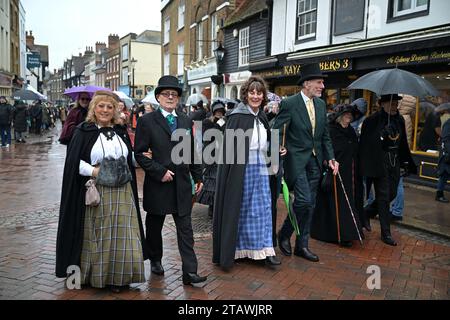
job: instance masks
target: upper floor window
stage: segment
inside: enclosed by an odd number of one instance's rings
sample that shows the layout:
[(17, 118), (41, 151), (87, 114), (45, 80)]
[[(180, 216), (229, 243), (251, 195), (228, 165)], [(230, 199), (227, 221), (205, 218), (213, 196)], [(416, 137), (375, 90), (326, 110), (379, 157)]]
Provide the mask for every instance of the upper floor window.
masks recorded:
[(180, 0), (178, 10), (178, 30), (179, 30), (184, 27), (185, 8), (185, 0)]
[(184, 71), (184, 43), (182, 43), (178, 45), (178, 50), (177, 55), (178, 59), (177, 70), (178, 75), (183, 75)]
[(128, 44), (126, 44), (122, 46), (122, 61), (124, 61), (128, 60)]
[(297, 0), (297, 40), (301, 40), (307, 38), (316, 36), (317, 14), (317, 0)]
[(393, 17), (396, 17), (405, 15), (418, 12), (427, 10), (428, 8), (428, 0), (394, 0), (393, 3)]
[(165, 44), (169, 43), (170, 39), (170, 18), (166, 18), (165, 22), (164, 23), (164, 44)]
[(212, 14), (211, 17), (211, 54), (213, 54), (215, 49), (218, 47), (217, 40), (217, 29), (218, 25), (217, 22), (217, 16), (214, 14)]
[(170, 55), (167, 51), (164, 55), (164, 75), (169, 75), (170, 73)]
[(249, 64), (249, 31), (250, 27), (246, 27), (246, 28), (240, 30), (239, 33), (239, 66), (245, 66)]
[(204, 31), (203, 30), (203, 22), (199, 22), (197, 26), (197, 60), (201, 60), (203, 57), (203, 45), (204, 47), (203, 35)]

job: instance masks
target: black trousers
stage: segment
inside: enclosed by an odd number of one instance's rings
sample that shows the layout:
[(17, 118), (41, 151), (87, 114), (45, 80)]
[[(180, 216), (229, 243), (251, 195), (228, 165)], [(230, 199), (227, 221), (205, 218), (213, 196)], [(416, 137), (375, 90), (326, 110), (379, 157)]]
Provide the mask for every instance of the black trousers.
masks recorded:
[(384, 166), (385, 172), (384, 176), (372, 178), (368, 179), (368, 182), (373, 181), (375, 192), (375, 201), (368, 210), (378, 212), (382, 236), (391, 236), (390, 227), (390, 203), (395, 199), (400, 178), (400, 167), (398, 159), (392, 154), (386, 153), (384, 157)]
[[(191, 215), (181, 217), (174, 213), (173, 218), (176, 225), (178, 248), (181, 256), (183, 273), (197, 273), (198, 264), (194, 249), (194, 241), (191, 217)], [(165, 221), (165, 215), (153, 215), (148, 213), (146, 217), (146, 240), (149, 251), (149, 257), (151, 261), (161, 261), (163, 254), (162, 229)]]

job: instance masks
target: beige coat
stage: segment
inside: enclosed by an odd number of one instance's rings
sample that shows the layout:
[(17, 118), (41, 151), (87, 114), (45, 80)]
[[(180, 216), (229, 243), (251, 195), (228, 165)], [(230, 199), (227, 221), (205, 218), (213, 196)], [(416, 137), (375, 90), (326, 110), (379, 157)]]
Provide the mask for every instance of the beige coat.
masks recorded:
[(403, 97), (403, 99), (399, 101), (399, 104), (398, 109), (400, 113), (403, 117), (405, 121), (405, 125), (407, 137), (408, 144), (411, 148), (412, 146), (413, 128), (413, 124), (416, 107), (416, 99), (414, 96), (406, 95), (399, 95)]

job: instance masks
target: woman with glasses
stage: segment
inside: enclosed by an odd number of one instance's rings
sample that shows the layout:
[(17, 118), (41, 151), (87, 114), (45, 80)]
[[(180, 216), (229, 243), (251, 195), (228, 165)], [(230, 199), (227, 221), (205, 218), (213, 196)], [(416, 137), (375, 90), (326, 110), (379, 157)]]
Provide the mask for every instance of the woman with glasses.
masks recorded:
[(67, 118), (62, 129), (61, 135), (59, 140), (61, 144), (69, 145), (76, 127), (85, 120), (88, 112), (88, 107), (91, 100), (89, 93), (85, 92), (81, 92), (79, 95), (74, 107), (69, 111)]

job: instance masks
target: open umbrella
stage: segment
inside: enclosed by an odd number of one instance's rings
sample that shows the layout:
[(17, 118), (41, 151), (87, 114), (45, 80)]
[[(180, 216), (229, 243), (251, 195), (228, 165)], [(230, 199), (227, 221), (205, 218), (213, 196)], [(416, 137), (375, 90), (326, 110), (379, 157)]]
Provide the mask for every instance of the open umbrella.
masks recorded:
[(13, 92), (12, 98), (15, 100), (47, 100), (47, 96), (44, 95), (40, 93), (35, 89), (31, 86), (27, 86), (26, 89), (23, 89)]
[(282, 100), (279, 96), (274, 93), (270, 92), (268, 92), (267, 95), (268, 100), (271, 102), (281, 103), (281, 99)]
[(87, 86), (79, 86), (70, 88), (65, 90), (64, 94), (75, 100), (78, 98), (79, 94), (83, 92), (88, 93), (91, 98), (92, 98), (96, 91), (104, 90), (108, 91), (112, 91), (111, 89), (97, 86), (93, 86), (89, 85)]
[(382, 95), (397, 94), (407, 94), (420, 97), (429, 96), (438, 96), (439, 92), (434, 88), (432, 84), (418, 75), (398, 68), (392, 69), (384, 69), (371, 72), (361, 77), (349, 85), (347, 89), (365, 89), (373, 92), (380, 96)]
[(127, 95), (124, 93), (120, 91), (114, 91), (114, 93), (123, 101), (127, 108), (131, 108), (134, 104), (133, 100)]
[(208, 99), (202, 94), (198, 93), (194, 93), (189, 96), (186, 101), (186, 105), (190, 106), (195, 105), (201, 100), (206, 104), (208, 103)]
[(151, 90), (142, 101), (142, 103), (149, 103), (155, 105), (159, 105), (158, 101), (156, 99), (154, 92), (154, 90)]

